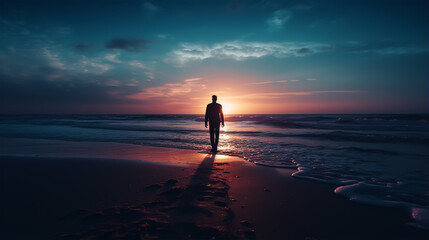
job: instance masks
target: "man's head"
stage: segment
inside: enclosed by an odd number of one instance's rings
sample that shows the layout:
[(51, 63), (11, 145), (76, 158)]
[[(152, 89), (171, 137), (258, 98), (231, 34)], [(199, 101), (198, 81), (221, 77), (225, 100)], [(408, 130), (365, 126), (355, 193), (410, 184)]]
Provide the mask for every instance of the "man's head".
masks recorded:
[(217, 99), (217, 97), (218, 96), (214, 95), (212, 97), (212, 102), (215, 103), (216, 103)]

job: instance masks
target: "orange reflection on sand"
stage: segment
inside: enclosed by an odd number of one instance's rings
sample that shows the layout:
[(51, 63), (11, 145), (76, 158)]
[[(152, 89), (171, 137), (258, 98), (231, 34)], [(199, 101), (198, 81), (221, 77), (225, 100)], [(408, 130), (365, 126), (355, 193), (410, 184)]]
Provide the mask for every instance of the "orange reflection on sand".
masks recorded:
[(218, 163), (225, 163), (230, 162), (243, 161), (243, 159), (238, 157), (236, 157), (225, 155), (216, 154), (215, 157), (215, 162)]

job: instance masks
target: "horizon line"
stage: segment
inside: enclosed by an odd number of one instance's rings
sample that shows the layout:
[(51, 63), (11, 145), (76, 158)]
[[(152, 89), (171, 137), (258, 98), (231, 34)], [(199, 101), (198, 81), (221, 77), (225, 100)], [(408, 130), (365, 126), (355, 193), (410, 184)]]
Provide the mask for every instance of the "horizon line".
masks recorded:
[[(204, 113), (0, 113), (0, 116), (4, 116), (29, 115), (204, 115)], [(377, 114), (390, 115), (429, 115), (429, 112), (425, 113), (228, 113), (223, 115), (365, 115), (373, 115)]]

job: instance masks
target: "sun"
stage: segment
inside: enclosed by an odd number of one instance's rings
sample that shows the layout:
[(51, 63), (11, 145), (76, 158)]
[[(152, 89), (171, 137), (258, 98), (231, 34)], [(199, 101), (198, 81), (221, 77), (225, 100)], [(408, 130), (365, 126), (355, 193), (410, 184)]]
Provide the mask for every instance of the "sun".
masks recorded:
[(234, 108), (232, 104), (225, 102), (223, 102), (222, 105), (223, 113), (226, 114), (231, 114), (231, 113)]

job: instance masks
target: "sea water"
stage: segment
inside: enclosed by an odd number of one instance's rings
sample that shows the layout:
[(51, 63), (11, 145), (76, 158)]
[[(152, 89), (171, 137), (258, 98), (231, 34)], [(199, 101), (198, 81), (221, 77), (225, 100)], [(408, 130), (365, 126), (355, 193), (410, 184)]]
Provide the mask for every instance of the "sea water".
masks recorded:
[[(219, 149), (222, 154), (238, 156), (256, 164), (272, 167), (297, 169), (293, 176), (299, 178), (309, 179), (337, 185), (336, 193), (345, 196), (354, 201), (386, 206), (407, 208), (414, 219), (413, 225), (429, 229), (428, 213), (429, 206), (429, 115), (373, 115), (226, 115), (226, 127), (221, 130)], [(51, 115), (23, 116), (0, 116), (0, 138), (52, 139), (74, 141), (112, 142), (198, 150), (206, 149), (210, 145), (208, 130), (204, 128), (204, 116), (200, 115)], [(1, 154), (8, 154), (7, 149), (1, 149)]]

